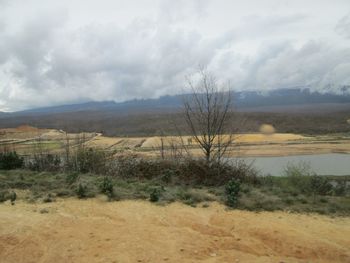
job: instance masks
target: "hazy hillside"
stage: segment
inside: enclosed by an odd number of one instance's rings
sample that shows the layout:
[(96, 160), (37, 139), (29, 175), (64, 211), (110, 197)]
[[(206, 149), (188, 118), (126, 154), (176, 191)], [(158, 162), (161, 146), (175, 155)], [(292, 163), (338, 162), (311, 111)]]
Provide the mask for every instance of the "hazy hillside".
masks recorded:
[[(122, 135), (129, 136), (152, 135), (162, 133), (175, 134), (174, 122), (184, 132), (186, 132), (180, 112), (182, 96), (165, 96), (158, 99), (135, 100), (119, 103), (110, 101), (102, 102), (90, 102), (79, 104), (50, 107), (29, 110), (20, 112), (0, 114), (0, 128), (13, 127), (25, 124), (43, 128), (54, 128), (67, 130), (73, 132), (83, 131), (100, 132), (109, 135)], [(257, 132), (260, 124), (267, 123), (274, 125), (279, 132), (313, 133), (348, 132), (350, 128), (346, 121), (350, 116), (350, 96), (347, 92), (341, 95), (326, 93), (313, 93), (308, 90), (294, 89), (274, 90), (266, 94), (255, 92), (239, 92), (234, 94), (235, 102), (238, 113), (232, 118), (238, 130), (244, 132)]]
[[(293, 89), (286, 89), (274, 90), (267, 93), (252, 91), (235, 92), (233, 95), (235, 105), (239, 110), (246, 111), (275, 111), (282, 110), (277, 107), (281, 106), (293, 109), (294, 105), (316, 105), (317, 109), (322, 103), (332, 104), (331, 108), (339, 108), (344, 111), (344, 103), (350, 103), (350, 94), (346, 88), (341, 94), (326, 93), (312, 92), (308, 89), (303, 89), (295, 88)], [(120, 114), (150, 111), (165, 111), (170, 112), (182, 106), (182, 99), (184, 95), (176, 95), (174, 96), (165, 96), (155, 99), (134, 100), (117, 103), (112, 101), (94, 102), (88, 102), (79, 104), (65, 105), (50, 107), (32, 109), (18, 112), (11, 114), (18, 115), (29, 115), (87, 111), (110, 111), (120, 113)], [(310, 111), (315, 107), (309, 106)]]
[[(58, 113), (49, 114), (38, 116), (20, 116), (4, 117), (0, 118), (0, 128), (11, 127), (16, 127), (25, 124), (42, 128), (50, 128), (63, 129), (72, 132), (79, 132), (83, 131), (96, 132), (101, 132), (106, 135), (131, 136), (148, 136), (162, 133), (169, 134), (177, 134), (174, 123), (182, 133), (186, 133), (186, 127), (183, 117), (180, 113), (145, 113), (121, 115), (114, 112), (102, 111), (82, 111), (80, 112)], [(322, 113), (299, 113), (285, 112), (281, 113), (273, 112), (240, 112), (232, 116), (232, 122), (239, 132), (257, 132), (261, 124), (268, 123), (276, 127), (277, 132), (286, 132), (310, 134), (315, 134), (339, 132), (349, 132), (350, 128), (346, 121), (350, 115), (350, 110), (345, 111)]]

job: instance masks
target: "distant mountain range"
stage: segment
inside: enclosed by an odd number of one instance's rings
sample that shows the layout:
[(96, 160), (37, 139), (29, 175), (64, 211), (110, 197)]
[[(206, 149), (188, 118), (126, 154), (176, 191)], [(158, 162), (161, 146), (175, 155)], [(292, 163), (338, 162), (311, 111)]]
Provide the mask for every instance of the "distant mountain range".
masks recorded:
[[(148, 136), (157, 134), (161, 131), (167, 134), (177, 134), (178, 130), (185, 131), (186, 127), (183, 117), (179, 112), (182, 106), (183, 94), (173, 96), (165, 96), (155, 99), (132, 100), (118, 103), (111, 101), (93, 102), (32, 109), (23, 111), (8, 113), (0, 113), (0, 128), (17, 127), (21, 125), (28, 125), (41, 128), (48, 128), (61, 129), (72, 132), (88, 131), (93, 132), (100, 132), (109, 136)], [(280, 132), (304, 133), (308, 134), (338, 132), (349, 132), (350, 128), (346, 120), (350, 119), (350, 89), (344, 89), (340, 94), (312, 92), (308, 89), (283, 89), (266, 92), (251, 91), (233, 93), (236, 112), (233, 125), (243, 132), (257, 132), (261, 124), (268, 123), (272, 125)], [(176, 129), (173, 127), (176, 122)]]
[[(344, 87), (341, 93), (337, 94), (329, 92), (323, 93), (310, 91), (310, 89), (295, 88), (291, 89), (279, 89), (266, 92), (254, 91), (243, 91), (233, 93), (235, 107), (240, 111), (273, 111), (284, 110), (293, 108), (298, 108), (302, 105), (304, 109), (317, 107), (323, 104), (333, 106), (337, 105), (341, 108), (344, 108), (344, 105), (350, 103), (350, 87)], [(132, 100), (124, 102), (105, 101), (99, 102), (92, 101), (84, 103), (49, 107), (37, 108), (10, 113), (0, 113), (0, 117), (5, 117), (23, 115), (37, 115), (59, 113), (97, 111), (112, 112), (122, 114), (136, 113), (140, 112), (143, 113), (148, 111), (153, 112), (170, 112), (180, 108), (182, 105), (182, 99), (184, 95), (176, 95), (172, 96), (165, 96), (155, 99), (150, 99)]]

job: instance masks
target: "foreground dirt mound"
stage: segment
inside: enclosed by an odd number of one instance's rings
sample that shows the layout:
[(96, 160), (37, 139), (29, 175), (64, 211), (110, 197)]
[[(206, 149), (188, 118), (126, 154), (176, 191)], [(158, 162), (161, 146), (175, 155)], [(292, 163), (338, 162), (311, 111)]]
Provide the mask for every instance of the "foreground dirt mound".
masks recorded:
[(290, 214), (282, 212), (269, 212), (259, 213), (239, 211), (226, 211), (222, 205), (211, 204), (209, 208), (194, 208), (179, 204), (174, 204), (162, 207), (145, 202), (129, 201), (107, 203), (97, 199), (81, 201), (70, 199), (49, 204), (30, 204), (20, 203), (13, 206), (6, 204), (0, 205), (0, 262), (155, 262), (350, 262), (350, 218), (331, 218), (322, 216)]

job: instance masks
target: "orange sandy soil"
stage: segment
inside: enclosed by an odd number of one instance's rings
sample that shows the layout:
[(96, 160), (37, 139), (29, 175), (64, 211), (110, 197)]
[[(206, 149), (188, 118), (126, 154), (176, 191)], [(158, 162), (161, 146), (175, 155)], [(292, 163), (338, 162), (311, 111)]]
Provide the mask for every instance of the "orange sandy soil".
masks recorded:
[[(67, 199), (48, 204), (31, 204), (20, 202), (13, 206), (7, 203), (0, 205), (0, 262), (24, 262), (85, 262), (180, 262), (350, 262), (350, 218), (331, 218), (326, 216), (294, 214), (283, 212), (266, 212), (258, 213), (234, 210), (227, 210), (224, 206), (211, 202), (209, 208), (194, 208), (176, 203), (164, 206), (158, 206), (145, 201), (106, 202), (101, 199), (78, 200), (74, 199)], [(49, 213), (39, 213), (44, 208), (48, 209)]]

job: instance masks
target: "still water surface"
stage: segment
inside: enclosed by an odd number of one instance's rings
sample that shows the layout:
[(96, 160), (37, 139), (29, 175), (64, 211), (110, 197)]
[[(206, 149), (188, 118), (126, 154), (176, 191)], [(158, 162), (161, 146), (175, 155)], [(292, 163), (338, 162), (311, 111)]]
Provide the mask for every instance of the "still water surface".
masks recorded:
[(320, 175), (350, 175), (350, 154), (344, 154), (333, 153), (329, 154), (305, 155), (290, 156), (276, 157), (252, 157), (242, 158), (249, 163), (253, 162), (253, 166), (255, 166), (263, 175), (269, 174), (274, 176), (278, 176), (283, 174), (284, 168), (289, 164), (297, 164), (301, 162), (305, 162), (308, 163), (313, 171)]

